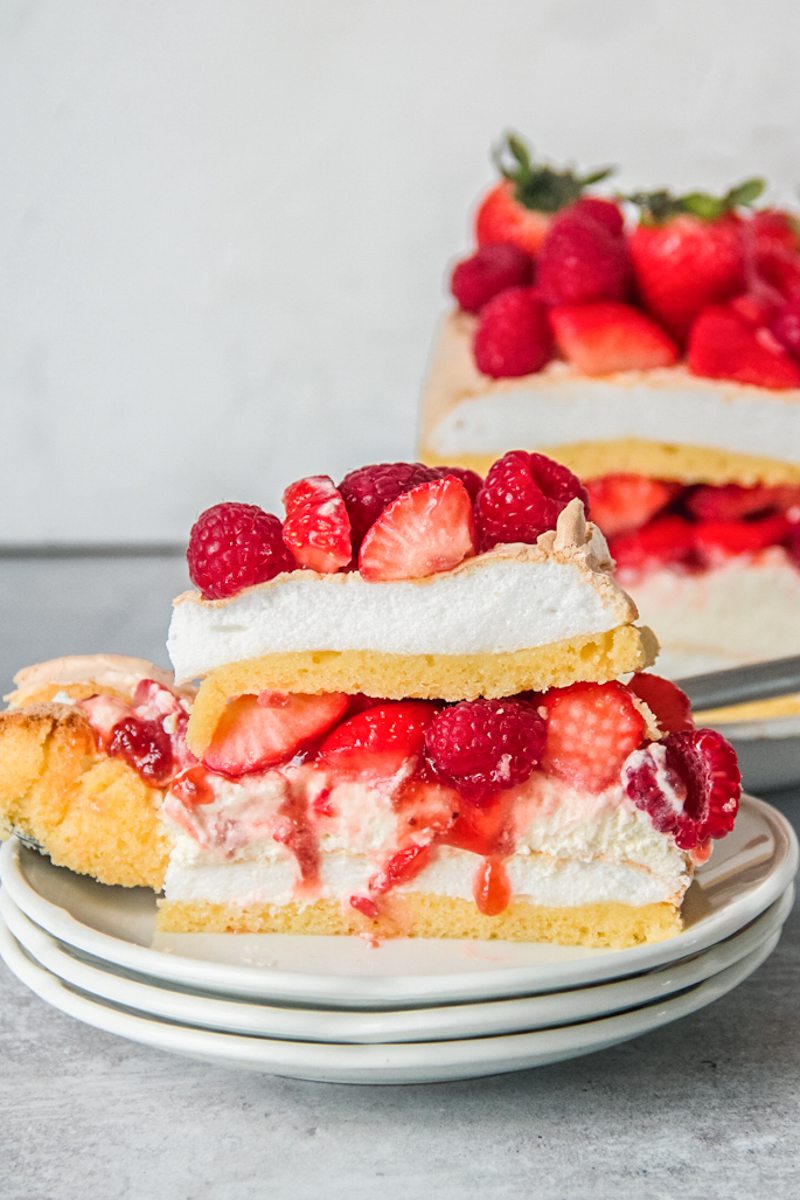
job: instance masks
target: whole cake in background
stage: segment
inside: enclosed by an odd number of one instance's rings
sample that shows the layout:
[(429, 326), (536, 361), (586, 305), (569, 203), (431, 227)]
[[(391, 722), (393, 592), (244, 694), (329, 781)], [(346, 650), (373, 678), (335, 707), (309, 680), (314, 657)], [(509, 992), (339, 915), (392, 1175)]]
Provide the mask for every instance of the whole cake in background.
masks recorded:
[(502, 178), (480, 201), (475, 219), (476, 250), (452, 270), (451, 290), (457, 306), (442, 321), (434, 347), (421, 410), (420, 455), (427, 462), (457, 462), (483, 473), (501, 452), (516, 446), (548, 453), (578, 473), (587, 484), (593, 520), (605, 531), (622, 582), (661, 639), (663, 669), (673, 676), (800, 652), (800, 256), (797, 219), (785, 211), (756, 207), (763, 181), (750, 180), (717, 197), (698, 192), (675, 197), (665, 190), (612, 201), (585, 190), (606, 177), (606, 170), (580, 176), (539, 165), (519, 138), (511, 136), (499, 161)]
[(187, 563), (196, 591), (177, 597), (168, 642), (176, 679), (139, 660), (97, 656), (55, 660), (20, 672), (9, 711), (0, 715), (0, 827), (40, 844), (57, 863), (108, 882), (164, 889), (157, 920), (162, 930), (473, 937), (621, 947), (661, 939), (682, 929), (682, 901), (697, 867), (734, 825), (741, 791), (736, 755), (719, 732), (695, 728), (685, 696), (671, 682), (649, 673), (657, 643), (612, 575), (606, 539), (585, 516), (587, 492), (572, 471), (542, 455), (513, 450), (493, 465), (484, 481), (460, 468), (394, 462), (358, 468), (336, 485), (328, 476), (307, 477), (286, 488), (284, 520), (251, 504), (221, 503), (202, 513), (191, 532)]

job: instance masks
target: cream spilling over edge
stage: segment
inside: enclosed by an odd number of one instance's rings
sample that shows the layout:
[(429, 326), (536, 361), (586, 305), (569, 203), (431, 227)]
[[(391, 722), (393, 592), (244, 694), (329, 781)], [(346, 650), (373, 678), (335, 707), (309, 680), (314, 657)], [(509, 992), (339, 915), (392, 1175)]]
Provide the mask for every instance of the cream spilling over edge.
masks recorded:
[(542, 534), (535, 545), (505, 544), (465, 561), (453, 570), (414, 581), (367, 582), (356, 572), (323, 575), (298, 569), (221, 601), (204, 601), (195, 593), (186, 593), (176, 599), (167, 643), (178, 681), (199, 677), (221, 665), (275, 653), (359, 650), (393, 654), (443, 654), (499, 653), (537, 647), (574, 637), (602, 633), (637, 619), (634, 602), (613, 582), (607, 544), (598, 529), (584, 520), (582, 502), (574, 500), (561, 512), (556, 530)]
[(800, 465), (800, 391), (766, 389), (729, 381), (695, 377), (683, 365), (644, 372), (628, 371), (605, 377), (589, 377), (558, 361), (537, 374), (519, 378), (495, 380), (483, 376), (474, 365), (471, 348), (473, 319), (452, 313), (442, 323), (434, 349), (424, 400), (425, 427), (422, 437), (428, 452), (446, 461), (461, 454), (484, 455), (501, 452), (511, 446), (548, 447), (581, 442), (599, 435), (606, 441), (635, 438), (667, 443), (678, 441), (749, 455), (759, 455)]

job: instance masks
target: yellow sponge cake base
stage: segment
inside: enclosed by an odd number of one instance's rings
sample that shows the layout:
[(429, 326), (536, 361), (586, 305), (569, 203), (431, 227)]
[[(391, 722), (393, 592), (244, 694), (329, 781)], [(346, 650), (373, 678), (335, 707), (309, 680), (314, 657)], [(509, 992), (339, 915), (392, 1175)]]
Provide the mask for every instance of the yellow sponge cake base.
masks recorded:
[[(539, 445), (527, 447), (552, 457), (563, 463), (582, 479), (589, 480), (612, 474), (629, 473), (691, 485), (703, 483), (717, 485), (736, 483), (742, 486), (794, 484), (800, 482), (800, 466), (777, 460), (696, 445), (663, 443), (632, 438), (620, 440), (589, 441), (558, 445)], [(461, 454), (448, 456), (448, 463), (468, 467), (485, 476), (493, 462), (501, 456), (501, 450), (485, 455)], [(441, 457), (422, 445), (421, 460), (434, 465), (441, 463)]]
[(82, 714), (65, 705), (40, 704), (0, 714), (0, 838), (17, 832), (38, 842), (54, 863), (111, 885), (162, 887), (168, 856), (168, 842), (159, 817), (161, 792), (147, 787), (136, 772), (120, 759), (98, 754), (92, 731)]
[(370, 934), (376, 937), (405, 936), (431, 938), (497, 939), (524, 942), (540, 942), (608, 948), (621, 948), (663, 940), (680, 932), (683, 926), (678, 908), (666, 902), (634, 907), (619, 903), (600, 903), (569, 907), (544, 907), (519, 899), (512, 902), (501, 914), (491, 917), (483, 915), (472, 901), (434, 894), (413, 893), (393, 897), (388, 916), (370, 920), (336, 900), (322, 899), (306, 905), (290, 904), (279, 906), (256, 904), (241, 906), (207, 902), (161, 900), (158, 907), (157, 928), (164, 932), (223, 932), (334, 935)]
[(269, 690), (311, 694), (336, 692), (357, 693), (388, 699), (420, 698), (454, 701), (484, 697), (500, 698), (528, 690), (544, 690), (581, 680), (603, 682), (626, 673), (643, 670), (655, 660), (658, 642), (648, 628), (623, 625), (603, 633), (571, 639), (534, 648), (496, 654), (450, 655), (395, 655), (364, 651), (327, 651), (275, 654), (218, 667), (203, 680), (193, 706), (188, 732), (189, 747), (200, 756), (209, 745), (226, 704), (236, 696)]

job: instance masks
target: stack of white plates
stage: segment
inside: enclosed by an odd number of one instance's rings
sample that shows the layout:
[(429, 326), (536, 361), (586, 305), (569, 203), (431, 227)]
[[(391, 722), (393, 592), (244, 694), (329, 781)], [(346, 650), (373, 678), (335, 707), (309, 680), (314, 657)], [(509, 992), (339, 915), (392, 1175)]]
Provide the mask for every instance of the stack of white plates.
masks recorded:
[(42, 999), (85, 1023), (137, 1042), (216, 1063), (311, 1080), (360, 1083), (426, 1082), (474, 1077), (527, 1068), (592, 1052), (643, 1034), (713, 1002), (748, 977), (774, 949), (793, 900), (798, 851), (792, 828), (778, 812), (760, 800), (745, 798), (735, 832), (721, 842), (687, 894), (685, 932), (667, 941), (620, 952), (528, 944), (398, 940), (374, 946), (362, 939), (260, 935), (156, 935), (153, 894), (105, 887), (57, 868), (13, 839), (0, 854), (0, 953), (11, 970)]

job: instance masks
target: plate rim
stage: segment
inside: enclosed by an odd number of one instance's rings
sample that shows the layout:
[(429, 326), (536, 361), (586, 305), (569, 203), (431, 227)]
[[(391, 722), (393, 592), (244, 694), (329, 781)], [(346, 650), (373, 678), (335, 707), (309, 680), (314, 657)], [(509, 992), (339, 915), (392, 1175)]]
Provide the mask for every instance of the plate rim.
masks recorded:
[[(453, 1076), (445, 1071), (441, 1078), (464, 1078), (509, 1072), (594, 1052), (655, 1030), (715, 1002), (749, 977), (774, 950), (782, 934), (779, 929), (747, 956), (725, 971), (670, 999), (591, 1021), (549, 1029), (489, 1037), (395, 1044), (329, 1044), (256, 1038), (188, 1027), (131, 1014), (79, 995), (27, 956), (4, 924), (0, 923), (0, 956), (17, 979), (49, 1005), (89, 1026), (148, 1046), (233, 1067), (254, 1069), (267, 1073), (334, 1082), (384, 1083), (391, 1082), (421, 1082), (418, 1071), (428, 1064), (425, 1082), (435, 1081), (429, 1076), (431, 1055), (449, 1046), (459, 1073)], [(306, 1050), (308, 1066), (292, 1065), (292, 1054), (299, 1056)], [(525, 1058), (522, 1051), (542, 1045), (542, 1052)], [(492, 1051), (504, 1051), (513, 1058), (493, 1058)], [(328, 1081), (316, 1073), (322, 1065), (329, 1073)], [(361, 1079), (342, 1078), (360, 1071)]]
[[(201, 1029), (277, 1039), (356, 1043), (432, 1041), (543, 1029), (614, 1014), (626, 1009), (653, 1003), (694, 986), (735, 964), (782, 927), (794, 904), (795, 883), (790, 883), (782, 896), (744, 928), (698, 955), (641, 975), (559, 993), (402, 1010), (323, 1010), (260, 1004), (238, 999), (181, 991), (104, 970), (102, 964), (78, 958), (22, 912), (6, 892), (0, 892), (0, 917), (14, 938), (38, 965), (69, 986), (103, 1002), (121, 1005), (148, 1017), (178, 1022)], [(325, 1036), (312, 1037), (312, 1030), (303, 1031), (303, 1024), (317, 1022), (325, 1027)], [(457, 1034), (459, 1018), (471, 1031)], [(236, 1026), (237, 1008), (246, 1027)], [(275, 1019), (282, 1031), (265, 1027)]]
[[(0, 849), (0, 879), (19, 908), (37, 924), (58, 939), (95, 957), (157, 979), (165, 979), (209, 991), (305, 1003), (312, 997), (330, 1007), (403, 1007), (432, 1000), (442, 1003), (557, 991), (637, 974), (705, 950), (748, 924), (780, 896), (798, 871), (798, 844), (794, 830), (783, 814), (763, 800), (745, 794), (743, 803), (753, 807), (784, 845), (783, 857), (740, 906), (728, 905), (709, 919), (663, 941), (557, 964), (502, 967), (493, 970), (421, 976), (325, 976), (274, 968), (224, 964), (165, 952), (99, 931), (79, 921), (66, 909), (38, 893), (23, 873), (20, 842), (13, 837)], [(86, 876), (86, 884), (100, 886)]]

